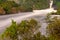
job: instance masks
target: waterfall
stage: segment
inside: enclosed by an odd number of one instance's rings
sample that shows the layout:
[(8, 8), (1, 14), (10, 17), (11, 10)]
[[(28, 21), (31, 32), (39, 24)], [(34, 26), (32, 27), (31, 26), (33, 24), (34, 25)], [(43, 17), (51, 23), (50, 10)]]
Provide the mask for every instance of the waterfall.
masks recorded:
[(53, 2), (53, 0), (50, 0), (50, 8), (52, 8)]

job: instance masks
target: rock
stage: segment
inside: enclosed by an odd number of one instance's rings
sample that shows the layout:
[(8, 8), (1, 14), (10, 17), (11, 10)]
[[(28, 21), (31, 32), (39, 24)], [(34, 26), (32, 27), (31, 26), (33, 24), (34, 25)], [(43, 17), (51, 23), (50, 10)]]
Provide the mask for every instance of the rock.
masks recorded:
[(11, 13), (17, 13), (17, 9), (14, 7), (12, 8), (11, 9)]
[(6, 13), (4, 9), (0, 7), (0, 14), (2, 15)]

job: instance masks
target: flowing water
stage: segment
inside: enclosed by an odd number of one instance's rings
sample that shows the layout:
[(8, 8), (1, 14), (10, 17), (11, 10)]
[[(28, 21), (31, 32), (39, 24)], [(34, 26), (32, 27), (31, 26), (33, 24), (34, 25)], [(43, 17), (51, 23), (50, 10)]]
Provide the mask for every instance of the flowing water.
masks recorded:
[(53, 2), (53, 0), (50, 0), (50, 8), (52, 8)]
[(45, 23), (45, 19), (47, 14), (55, 10), (51, 9), (53, 4), (53, 0), (50, 0), (50, 8), (49, 9), (39, 10), (35, 10), (31, 13), (30, 13), (27, 15), (20, 16), (12, 17), (9, 18), (5, 20), (1, 20), (0, 23), (0, 33), (5, 30), (2, 30), (6, 28), (6, 26), (7, 26), (11, 24), (11, 19), (15, 20), (17, 23), (21, 22), (23, 20), (31, 18), (35, 18), (37, 20), (41, 23), (41, 28), (38, 29), (35, 33), (39, 32), (39, 31), (43, 34), (41, 35), (46, 35), (46, 29), (47, 23)]

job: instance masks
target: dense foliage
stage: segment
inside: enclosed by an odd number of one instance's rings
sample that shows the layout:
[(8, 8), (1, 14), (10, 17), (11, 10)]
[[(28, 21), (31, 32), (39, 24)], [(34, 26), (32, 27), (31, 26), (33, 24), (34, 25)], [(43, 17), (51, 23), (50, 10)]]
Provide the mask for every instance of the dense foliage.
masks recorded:
[(54, 1), (53, 4), (54, 9), (58, 10), (57, 11), (56, 13), (51, 13), (54, 15), (60, 15), (60, 0), (52, 0)]
[(60, 40), (60, 19), (57, 19), (57, 17), (54, 17), (52, 20), (54, 21), (50, 22), (49, 23), (47, 27), (48, 37), (49, 40)]
[[(0, 9), (1, 11), (0, 14), (6, 14), (17, 12), (17, 8), (15, 8), (19, 6), (19, 5), (13, 1), (5, 1), (1, 0), (3, 1), (0, 3)], [(14, 7), (14, 11), (13, 9)], [(1, 8), (2, 8), (3, 9), (1, 9)], [(3, 12), (3, 10), (4, 10), (4, 11)], [(11, 10), (12, 10), (12, 11), (11, 12)], [(1, 12), (2, 12), (3, 13), (1, 13)]]
[[(21, 5), (25, 4), (25, 6), (28, 6), (29, 7), (30, 6), (30, 7), (32, 7), (32, 9), (35, 9), (38, 10), (38, 9), (44, 9), (49, 7), (49, 1), (48, 0), (19, 0)], [(28, 5), (26, 5), (26, 2)], [(29, 5), (29, 6), (28, 5)]]
[[(19, 4), (14, 1), (9, 1), (5, 0), (4, 2), (4, 0), (0, 0), (0, 8), (1, 6), (0, 10), (1, 10), (0, 14), (10, 14), (14, 13), (23, 12), (32, 11), (32, 8), (30, 4), (28, 3), (30, 2), (26, 2), (23, 4)], [(28, 7), (27, 8), (27, 6), (28, 6)]]
[[(17, 23), (12, 20), (12, 22), (11, 26), (6, 29), (4, 33), (0, 36), (1, 38), (0, 39), (3, 40), (21, 40), (19, 39), (24, 40), (27, 38), (27, 39), (31, 39), (32, 38), (29, 38), (33, 36), (35, 31), (39, 29), (37, 28), (41, 28), (40, 27), (37, 22), (36, 20), (32, 19), (31, 20), (27, 21), (29, 20), (25, 20), (20, 23), (21, 24), (15, 24)], [(39, 37), (39, 36), (38, 35), (38, 37)], [(36, 37), (36, 39), (37, 39), (37, 38)]]
[(18, 0), (21, 2), (19, 3), (21, 7), (20, 8), (22, 12), (25, 11), (26, 12), (34, 10), (33, 9), (33, 5), (32, 7), (33, 3), (32, 0)]
[(40, 9), (44, 9), (49, 7), (49, 1), (47, 0), (18, 0), (19, 2), (20, 3), (16, 3), (16, 1), (11, 0), (13, 1), (4, 0), (0, 0), (0, 7), (3, 9), (0, 9), (1, 10), (0, 14), (9, 14), (21, 12), (28, 12), (34, 10), (32, 9), (37, 9), (35, 10)]
[(38, 34), (33, 35), (33, 37), (30, 37), (29, 39), (27, 38), (22, 39), (24, 40), (47, 40), (47, 39), (43, 34), (42, 36), (40, 32), (36, 33)]
[(44, 9), (49, 7), (49, 0), (33, 0), (33, 9), (38, 9), (36, 10), (40, 9)]
[[(57, 19), (57, 17), (53, 17), (55, 18), (50, 19), (52, 20), (46, 19), (50, 21), (48, 21), (47, 31), (46, 31), (48, 35), (47, 36), (46, 38), (45, 35), (41, 35), (41, 33), (39, 32), (36, 33), (36, 29), (37, 31), (41, 26), (37, 21), (33, 19), (29, 20), (23, 20), (21, 23), (17, 24), (16, 23), (16, 22), (12, 20), (12, 24), (0, 35), (0, 40), (21, 40), (19, 39), (24, 40), (60, 40), (60, 19)], [(48, 16), (48, 18), (49, 18), (49, 17)]]

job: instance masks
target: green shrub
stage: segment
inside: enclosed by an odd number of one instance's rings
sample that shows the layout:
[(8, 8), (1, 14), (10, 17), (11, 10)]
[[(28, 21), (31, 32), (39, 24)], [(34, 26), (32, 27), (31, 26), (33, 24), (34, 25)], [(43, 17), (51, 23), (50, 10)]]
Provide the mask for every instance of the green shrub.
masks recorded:
[(47, 39), (43, 34), (42, 36), (40, 32), (36, 33), (38, 34), (33, 35), (33, 37), (27, 38), (22, 39), (24, 40), (47, 40)]
[(57, 19), (56, 17), (52, 19), (53, 21), (54, 22), (50, 22), (47, 27), (47, 31), (49, 36), (48, 36), (50, 40), (60, 40), (60, 19)]
[(17, 31), (16, 27), (17, 29), (16, 21), (15, 23), (12, 19), (12, 23), (10, 27), (8, 27), (2, 35), (2, 39), (5, 40), (11, 39), (9, 40), (13, 39), (11, 40), (17, 40)]
[(7, 28), (1, 36), (2, 39), (5, 40), (9, 40), (7, 39), (12, 40), (19, 40), (18, 36), (21, 36), (23, 38), (21, 39), (33, 37), (31, 36), (35, 34), (33, 33), (41, 26), (38, 26), (38, 24), (36, 20), (32, 19), (30, 20), (25, 20), (20, 23), (21, 24), (16, 24), (16, 22), (12, 20), (12, 24)]
[[(17, 9), (19, 5), (13, 1), (7, 1), (2, 3), (1, 2), (0, 6), (5, 10), (6, 14), (12, 14), (10, 13), (15, 10), (13, 10), (11, 11), (12, 8), (14, 7), (16, 10), (17, 11), (16, 7)], [(12, 12), (14, 13), (16, 12)]]

